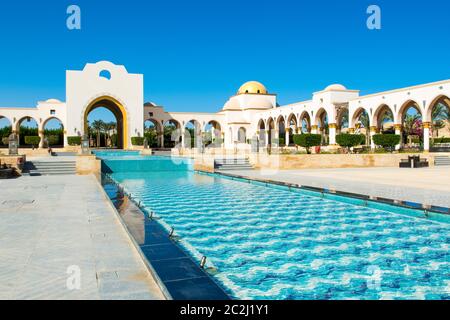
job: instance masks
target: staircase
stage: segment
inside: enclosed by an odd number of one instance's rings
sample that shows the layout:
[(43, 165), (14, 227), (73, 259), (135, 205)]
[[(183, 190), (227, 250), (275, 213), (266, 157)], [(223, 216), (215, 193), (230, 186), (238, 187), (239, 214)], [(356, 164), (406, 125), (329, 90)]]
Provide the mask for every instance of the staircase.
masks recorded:
[(221, 159), (215, 159), (215, 169), (221, 171), (243, 170), (253, 170), (253, 166), (249, 162), (248, 158), (223, 158)]
[(153, 149), (152, 152), (153, 155), (158, 156), (171, 156), (172, 154), (172, 153), (171, 149)]
[(435, 166), (450, 166), (450, 157), (448, 156), (436, 156), (435, 159)]
[(76, 161), (67, 159), (61, 160), (36, 160), (27, 162), (24, 167), (23, 175), (34, 176), (40, 176), (63, 175), (76, 175)]

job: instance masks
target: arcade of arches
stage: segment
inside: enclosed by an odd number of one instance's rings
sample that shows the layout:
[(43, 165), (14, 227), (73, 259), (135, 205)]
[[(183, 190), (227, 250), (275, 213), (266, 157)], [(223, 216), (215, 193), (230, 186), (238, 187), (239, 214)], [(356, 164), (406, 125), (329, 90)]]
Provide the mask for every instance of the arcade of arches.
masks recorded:
[[(0, 108), (0, 132), (3, 138), (13, 132), (23, 139), (27, 135), (37, 135), (43, 138), (51, 137), (51, 145), (68, 147), (68, 137), (80, 137), (88, 132), (88, 116), (94, 109), (105, 108), (112, 112), (116, 120), (114, 132), (118, 142), (112, 146), (122, 149), (133, 149), (132, 141), (134, 137), (146, 137), (150, 148), (202, 148), (206, 146), (215, 148), (251, 150), (251, 141), (257, 140), (262, 147), (292, 147), (294, 134), (305, 132), (321, 134), (325, 145), (336, 145), (336, 135), (342, 132), (357, 132), (366, 134), (368, 144), (375, 148), (371, 137), (378, 133), (395, 133), (402, 136), (402, 145), (418, 144), (426, 151), (430, 150), (431, 138), (450, 137), (449, 123), (450, 89), (450, 80), (435, 82), (362, 96), (358, 90), (351, 90), (340, 84), (333, 84), (313, 94), (310, 100), (279, 106), (277, 96), (260, 83), (254, 80), (244, 84), (224, 104), (221, 110), (215, 113), (170, 112), (155, 103), (143, 103), (143, 75), (129, 73), (124, 66), (103, 61), (93, 64), (87, 64), (82, 71), (67, 71), (66, 102), (53, 99), (39, 102), (35, 108)], [(102, 76), (106, 71), (111, 77)], [(50, 130), (57, 130), (50, 134), (45, 134)]]

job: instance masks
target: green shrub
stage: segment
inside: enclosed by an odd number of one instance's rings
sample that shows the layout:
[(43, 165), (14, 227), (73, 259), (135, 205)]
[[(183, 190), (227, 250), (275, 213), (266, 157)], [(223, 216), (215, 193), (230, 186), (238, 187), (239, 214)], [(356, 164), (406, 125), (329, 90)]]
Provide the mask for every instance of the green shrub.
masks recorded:
[[(151, 148), (156, 148), (158, 145), (158, 135), (156, 131), (154, 130), (148, 130), (148, 131), (144, 133), (144, 138), (147, 139), (148, 146)], [(143, 146), (143, 143), (142, 144)]]
[(312, 147), (319, 146), (321, 145), (322, 137), (320, 134), (302, 134), (298, 135), (294, 135), (293, 139), (295, 144), (304, 148), (305, 148), (308, 154), (311, 154), (310, 148)]
[(25, 139), (25, 143), (26, 145), (30, 145), (34, 147), (38, 146), (41, 140), (42, 139), (38, 136), (26, 136)]
[(450, 138), (448, 137), (443, 137), (439, 138), (435, 138), (433, 139), (435, 144), (440, 143), (450, 143)]
[(56, 135), (51, 135), (47, 137), (48, 145), (48, 146), (52, 146), (59, 145), (61, 144), (60, 140), (60, 136)]
[(81, 137), (79, 136), (72, 136), (67, 138), (68, 142), (69, 145), (72, 146), (80, 146), (81, 144)]
[(279, 138), (279, 146), (285, 146), (285, 138)]
[(365, 140), (365, 135), (357, 134), (340, 134), (336, 136), (336, 141), (341, 147), (349, 149), (356, 146), (364, 144)]
[(388, 134), (378, 134), (373, 136), (373, 140), (375, 144), (376, 145), (384, 148), (384, 149), (393, 151), (395, 148), (395, 146), (399, 144), (401, 140), (401, 136), (400, 135)]
[(11, 126), (7, 126), (7, 127), (0, 128), (0, 138), (7, 138), (11, 135), (12, 131), (12, 127)]
[(378, 148), (374, 150), (374, 153), (377, 154), (384, 154), (389, 152), (384, 148)]
[(132, 137), (131, 140), (133, 146), (143, 146), (144, 144), (144, 137)]

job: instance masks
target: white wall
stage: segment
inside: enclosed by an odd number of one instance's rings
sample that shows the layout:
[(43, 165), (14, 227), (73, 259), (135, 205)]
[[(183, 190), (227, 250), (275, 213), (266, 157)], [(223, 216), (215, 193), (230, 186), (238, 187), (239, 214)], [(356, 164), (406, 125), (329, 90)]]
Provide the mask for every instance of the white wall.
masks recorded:
[[(144, 117), (143, 107), (144, 103), (143, 99), (144, 95), (143, 88), (143, 75), (139, 74), (132, 74), (128, 73), (124, 66), (116, 65), (105, 61), (94, 64), (87, 64), (82, 71), (67, 71), (66, 76), (67, 131), (69, 136), (84, 135), (84, 115), (91, 102), (100, 97), (110, 97), (120, 102), (126, 110), (127, 114), (128, 132), (127, 131), (128, 142), (128, 146), (131, 146), (131, 137), (136, 136), (143, 136), (143, 130)], [(100, 77), (100, 73), (105, 70), (111, 73), (111, 79)]]
[[(394, 115), (394, 124), (401, 124), (406, 105), (413, 101), (419, 106), (424, 122), (431, 122), (431, 110), (437, 98), (444, 96), (450, 97), (450, 80), (437, 82), (364, 96), (359, 96), (359, 91), (343, 89), (332, 89), (336, 86), (314, 93), (311, 100), (277, 107), (277, 95), (243, 94), (232, 96), (224, 105), (223, 109), (216, 113), (167, 112), (161, 107), (149, 104), (144, 107), (143, 74), (129, 74), (124, 66), (118, 65), (103, 61), (95, 64), (87, 64), (82, 71), (66, 71), (66, 103), (51, 100), (39, 103), (36, 108), (0, 108), (0, 117), (7, 117), (15, 127), (18, 121), (24, 117), (32, 117), (37, 121), (41, 131), (47, 119), (55, 117), (62, 121), (67, 132), (66, 136), (82, 135), (84, 130), (84, 112), (91, 102), (100, 97), (110, 97), (120, 102), (127, 111), (128, 130), (127, 134), (129, 147), (131, 137), (144, 135), (144, 121), (150, 118), (158, 122), (161, 127), (170, 120), (175, 120), (183, 131), (189, 121), (194, 120), (204, 132), (208, 123), (212, 121), (218, 122), (225, 137), (225, 148), (230, 149), (235, 147), (239, 128), (245, 128), (247, 140), (258, 134), (260, 120), (266, 125), (272, 118), (275, 123), (275, 130), (278, 130), (278, 124), (282, 118), (286, 127), (289, 127), (288, 118), (295, 118), (298, 128), (301, 128), (302, 118), (308, 114), (313, 131), (317, 130), (319, 110), (326, 111), (329, 124), (337, 124), (338, 110), (349, 109), (349, 127), (354, 128), (356, 124), (356, 116), (362, 108), (369, 114), (372, 126), (377, 126), (377, 115), (381, 107), (385, 105), (389, 107)], [(111, 79), (100, 77), (100, 72), (104, 70), (110, 71)], [(55, 115), (50, 115), (50, 110), (55, 110)], [(335, 135), (335, 130), (330, 130), (330, 135)], [(241, 148), (249, 148), (244, 143)], [(148, 113), (153, 113), (152, 118)]]

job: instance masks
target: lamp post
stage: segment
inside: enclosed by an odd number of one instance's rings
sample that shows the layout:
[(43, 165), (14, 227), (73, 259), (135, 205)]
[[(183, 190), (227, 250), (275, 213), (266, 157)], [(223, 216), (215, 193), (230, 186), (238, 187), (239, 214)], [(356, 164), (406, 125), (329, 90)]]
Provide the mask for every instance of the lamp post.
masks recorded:
[(82, 150), (82, 155), (90, 155), (91, 153), (89, 143), (89, 139), (87, 135), (83, 135), (81, 144)]
[(10, 135), (8, 140), (9, 144), (9, 155), (17, 156), (18, 154), (18, 147), (19, 143), (18, 142), (18, 138), (16, 134), (14, 133)]

